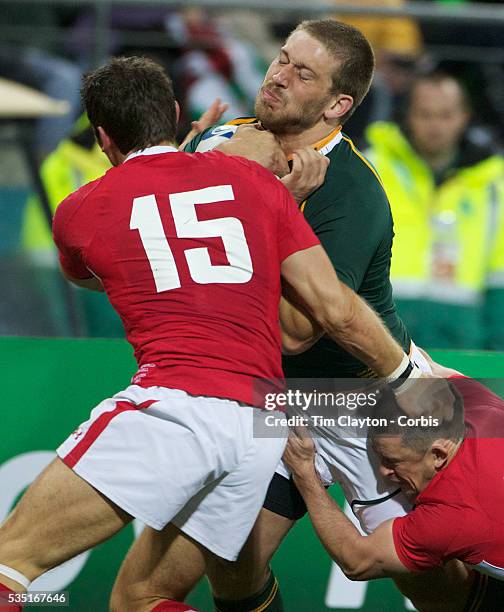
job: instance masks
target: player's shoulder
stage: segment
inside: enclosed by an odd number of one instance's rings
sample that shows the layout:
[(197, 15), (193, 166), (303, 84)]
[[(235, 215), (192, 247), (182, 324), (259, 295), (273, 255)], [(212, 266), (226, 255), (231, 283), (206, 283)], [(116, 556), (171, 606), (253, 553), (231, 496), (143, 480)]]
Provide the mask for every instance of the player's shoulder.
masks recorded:
[(335, 162), (333, 169), (338, 175), (340, 179), (344, 178), (347, 183), (354, 188), (366, 189), (375, 192), (381, 197), (385, 197), (385, 194), (382, 181), (377, 170), (362, 152), (357, 147), (349, 136), (342, 132), (341, 140), (337, 147), (333, 148), (333, 155)]
[(82, 186), (67, 196), (58, 206), (56, 210), (53, 223), (57, 224), (66, 223), (79, 211), (81, 211), (84, 204), (89, 201), (92, 196), (97, 190), (103, 182), (104, 176), (102, 176)]
[(377, 172), (349, 138), (342, 132), (340, 138), (336, 145), (326, 154), (330, 160), (323, 186), (308, 198), (304, 211), (308, 218), (315, 218), (320, 214), (345, 218), (347, 224), (351, 219), (355, 220), (356, 227), (361, 226), (364, 218), (377, 228), (390, 229), (392, 225), (392, 219), (389, 202)]

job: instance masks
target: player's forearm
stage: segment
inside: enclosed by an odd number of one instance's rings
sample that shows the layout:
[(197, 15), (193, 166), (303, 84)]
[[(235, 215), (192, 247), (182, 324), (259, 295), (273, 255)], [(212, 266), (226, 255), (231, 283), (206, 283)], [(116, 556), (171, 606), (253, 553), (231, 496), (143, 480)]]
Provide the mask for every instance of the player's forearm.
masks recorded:
[[(318, 245), (290, 255), (283, 261), (281, 270), (283, 279), (293, 293), (296, 304), (308, 313), (333, 340), (376, 372), (379, 376), (388, 377), (393, 374), (399, 376), (409, 363), (404, 352), (388, 331), (376, 313), (350, 289), (339, 280), (330, 260), (321, 246)], [(405, 358), (407, 363), (403, 364)]]
[(398, 368), (404, 356), (404, 352), (402, 348), (391, 335), (379, 317), (369, 305), (343, 283), (339, 283), (338, 299), (327, 300), (323, 302), (327, 308), (322, 312), (318, 321), (327, 334), (350, 353), (362, 361), (380, 376), (387, 377)]
[(365, 580), (382, 577), (383, 573), (379, 567), (375, 567), (373, 563), (373, 552), (367, 544), (367, 538), (361, 535), (352, 523), (345, 515), (338, 505), (329, 495), (314, 471), (301, 476), (294, 474), (294, 480), (306, 504), (313, 525), (320, 540), (333, 560), (339, 565), (346, 576), (352, 580)]

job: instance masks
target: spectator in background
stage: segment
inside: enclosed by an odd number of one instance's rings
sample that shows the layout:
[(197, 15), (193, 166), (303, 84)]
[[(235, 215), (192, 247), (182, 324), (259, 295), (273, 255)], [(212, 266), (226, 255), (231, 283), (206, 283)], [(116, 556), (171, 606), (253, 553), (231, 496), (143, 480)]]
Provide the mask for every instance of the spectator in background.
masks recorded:
[(367, 154), (380, 173), (391, 204), (395, 223), (395, 234), (391, 273), (396, 304), (403, 319), (419, 344), (432, 347), (453, 348), (504, 349), (504, 158), (492, 150), (472, 143), (467, 133), (470, 116), (469, 102), (462, 86), (456, 79), (446, 74), (436, 72), (415, 78), (411, 89), (403, 125), (379, 122), (368, 126), (367, 135), (370, 146)]
[[(502, 43), (504, 39), (504, 22), (491, 18), (485, 21), (471, 20), (462, 21), (449, 19), (423, 21), (421, 26), (425, 44), (435, 50), (439, 68), (461, 78), (469, 91), (474, 105), (478, 107), (479, 112), (478, 121), (481, 138), (499, 139), (501, 146), (504, 142), (504, 62), (502, 58)], [(499, 4), (499, 0), (431, 0), (447, 13), (451, 8), (456, 12), (461, 12), (466, 8), (476, 9), (475, 4), (483, 4), (482, 9), (486, 3)]]

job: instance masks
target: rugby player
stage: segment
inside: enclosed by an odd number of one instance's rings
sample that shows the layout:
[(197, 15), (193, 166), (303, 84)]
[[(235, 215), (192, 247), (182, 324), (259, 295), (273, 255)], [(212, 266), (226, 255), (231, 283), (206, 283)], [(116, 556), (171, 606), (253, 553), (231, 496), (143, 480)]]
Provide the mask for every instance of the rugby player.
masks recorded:
[[(159, 548), (165, 543), (167, 523), (208, 559), (234, 560), (251, 529), (285, 445), (281, 429), (276, 437), (258, 438), (252, 433), (263, 417), (260, 380), (282, 381), (278, 309), (282, 279), (323, 330), (380, 374), (401, 383), (413, 369), (408, 357), (364, 301), (338, 281), (331, 263), (285, 187), (269, 171), (251, 161), (217, 152), (193, 155), (180, 152), (174, 147), (177, 113), (171, 82), (161, 67), (147, 59), (132, 57), (113, 60), (85, 78), (82, 92), (85, 108), (102, 148), (113, 166), (104, 176), (80, 188), (63, 201), (56, 211), (53, 228), (63, 273), (78, 286), (105, 291), (121, 318), (139, 366), (130, 386), (100, 403), (57, 450), (57, 457), (27, 491), (0, 529), (0, 588), (4, 596), (26, 589), (37, 576), (114, 535), (136, 516), (159, 535)], [(282, 173), (283, 153), (259, 154), (274, 171)], [(179, 601), (164, 601), (157, 610), (190, 610)], [(273, 152), (274, 136), (266, 132), (259, 135)]]
[(502, 480), (504, 472), (504, 401), (479, 383), (434, 363), (433, 372), (449, 378), (458, 396), (452, 420), (418, 426), (405, 419), (392, 394), (384, 391), (374, 413), (384, 424), (370, 428), (370, 439), (380, 459), (380, 471), (416, 503), (414, 509), (405, 516), (383, 522), (370, 536), (362, 536), (326, 491), (317, 474), (314, 463), (315, 445), (310, 437), (292, 435), (283, 458), (292, 470), (295, 482), (307, 505), (311, 520), (319, 537), (329, 554), (351, 580), (365, 580), (422, 572), (436, 568), (454, 559), (465, 562), (453, 565), (434, 598), (427, 589), (415, 597), (414, 604), (418, 610), (501, 612), (504, 600), (504, 489)]
[[(357, 29), (333, 20), (315, 20), (301, 23), (288, 38), (269, 68), (256, 100), (256, 117), (242, 119), (202, 132), (185, 150), (206, 150), (241, 125), (257, 123), (274, 133), (292, 164), (292, 172), (282, 179), (299, 202), (305, 196), (292, 185), (317, 160), (330, 159), (323, 185), (299, 205), (301, 210), (323, 245), (340, 279), (371, 305), (406, 352), (412, 350), (411, 338), (395, 310), (389, 276), (393, 235), (393, 223), (388, 201), (376, 172), (342, 131), (342, 126), (367, 94), (374, 71), (374, 56), (368, 41)], [(279, 587), (268, 565), (272, 556), (293, 524), (306, 513), (306, 506), (284, 466), (280, 466), (271, 482), (261, 515), (235, 567), (217, 567), (210, 572), (217, 608), (223, 611), (264, 609), (271, 612), (282, 609)], [(337, 481), (344, 482), (344, 493), (366, 531), (370, 531), (384, 520), (405, 513), (410, 505), (398, 489), (375, 473), (377, 459), (367, 447), (366, 436), (358, 439), (318, 439), (319, 463), (328, 476), (327, 484)], [(133, 546), (121, 570), (112, 595), (113, 609), (134, 609), (135, 604), (155, 593), (184, 593), (183, 580), (171, 583), (167, 572), (160, 569), (151, 580), (145, 571), (140, 579), (136, 571), (148, 562), (140, 556), (150, 549), (149, 540), (156, 535), (147, 528)], [(325, 335), (312, 348), (301, 354), (285, 357), (283, 367), (287, 378), (349, 378), (370, 376), (369, 368)], [(317, 331), (312, 325), (300, 326), (298, 313), (283, 300), (282, 315), (284, 345), (290, 352), (298, 352), (313, 341)], [(172, 563), (172, 555), (190, 574), (205, 571), (198, 552), (185, 541), (178, 548), (175, 534), (170, 550), (162, 552), (166, 563)], [(410, 356), (428, 371), (428, 366), (418, 351)], [(317, 184), (318, 175), (315, 169), (313, 184)]]

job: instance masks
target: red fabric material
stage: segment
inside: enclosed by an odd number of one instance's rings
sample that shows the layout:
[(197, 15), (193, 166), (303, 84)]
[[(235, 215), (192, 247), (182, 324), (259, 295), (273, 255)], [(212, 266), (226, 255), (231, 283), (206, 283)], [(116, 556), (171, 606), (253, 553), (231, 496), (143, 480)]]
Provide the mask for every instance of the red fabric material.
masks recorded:
[(0, 612), (21, 612), (23, 608), (20, 605), (10, 604), (7, 603), (7, 598), (8, 594), (16, 594), (13, 590), (1, 583), (0, 584)]
[[(288, 191), (271, 173), (254, 162), (214, 152), (191, 154), (178, 152), (136, 156), (110, 170), (101, 178), (75, 192), (60, 204), (55, 215), (53, 229), (62, 267), (72, 277), (90, 276), (90, 271), (100, 278), (112, 304), (122, 318), (127, 336), (134, 349), (139, 369), (132, 382), (144, 387), (159, 386), (181, 389), (191, 394), (226, 398), (260, 406), (255, 394), (256, 380), (283, 380), (278, 312), (281, 262), (291, 254), (319, 243)], [(132, 223), (133, 200), (145, 196), (154, 196), (166, 242), (152, 228), (152, 215), (141, 219), (146, 233), (155, 241), (154, 262), (149, 261), (136, 217)], [(174, 206), (172, 195), (219, 187), (232, 188), (232, 199)], [(209, 259), (212, 275), (218, 265), (225, 274), (229, 266), (228, 252), (235, 256), (234, 271), (249, 270), (244, 254), (248, 249), (253, 273), (248, 281), (214, 282), (203, 260)], [(180, 287), (157, 291), (153, 270), (168, 270), (178, 272)], [(135, 210), (135, 215), (146, 215), (143, 200)], [(173, 262), (166, 258), (167, 244), (172, 252)]]
[(165, 600), (152, 609), (152, 612), (199, 612), (196, 608), (189, 606), (185, 603), (173, 600)]
[(393, 525), (393, 535), (396, 551), (401, 562), (411, 571), (427, 570), (454, 558), (475, 566), (484, 561), (498, 568), (504, 568), (504, 486), (504, 401), (478, 382), (468, 378), (452, 377), (452, 381), (464, 399), (466, 430), (466, 437), (451, 463), (436, 475), (426, 488), (416, 499), (415, 509), (406, 516), (395, 519)]

